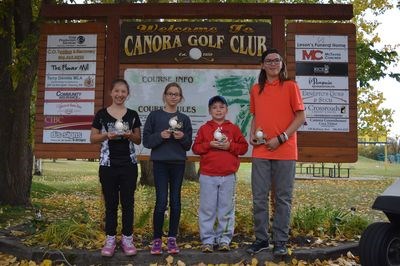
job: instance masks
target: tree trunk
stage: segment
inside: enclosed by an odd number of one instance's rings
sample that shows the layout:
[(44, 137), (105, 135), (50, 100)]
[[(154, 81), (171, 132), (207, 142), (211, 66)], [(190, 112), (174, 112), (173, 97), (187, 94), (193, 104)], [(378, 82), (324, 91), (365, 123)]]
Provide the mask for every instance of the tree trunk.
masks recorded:
[(42, 176), (42, 159), (34, 159), (34, 169), (33, 174), (35, 175)]
[(151, 160), (143, 160), (139, 162), (140, 164), (141, 173), (140, 182), (141, 185), (154, 186), (154, 185), (153, 164)]
[[(140, 166), (141, 172), (140, 183), (141, 185), (154, 186), (153, 163), (149, 160), (150, 161), (146, 161), (142, 160), (144, 161), (140, 161)], [(198, 174), (195, 168), (195, 163), (193, 162), (186, 162), (185, 168), (184, 179), (195, 181), (198, 181)]]
[[(5, 1), (0, 3), (3, 16), (0, 17), (0, 28), (3, 34), (0, 35), (0, 74), (0, 148), (0, 203), (14, 205), (30, 205), (30, 192), (32, 180), (32, 166), (33, 162), (32, 145), (31, 119), (30, 112), (32, 89), (36, 77), (38, 57), (37, 47), (39, 32), (32, 20), (31, 1), (28, 0), (24, 1), (15, 1), (13, 7), (13, 1)], [(12, 53), (14, 45), (19, 49), (14, 59)], [(15, 38), (12, 37), (11, 32), (15, 32)]]
[(199, 176), (197, 171), (196, 170), (195, 163), (193, 162), (188, 162), (190, 161), (186, 162), (184, 177), (184, 179), (190, 180), (193, 181), (198, 181)]

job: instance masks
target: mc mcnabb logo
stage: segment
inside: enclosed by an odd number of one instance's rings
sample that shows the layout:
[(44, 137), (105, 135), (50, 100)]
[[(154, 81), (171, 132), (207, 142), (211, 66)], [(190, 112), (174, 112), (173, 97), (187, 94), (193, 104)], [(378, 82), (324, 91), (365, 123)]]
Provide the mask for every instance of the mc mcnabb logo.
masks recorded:
[(302, 53), (302, 60), (317, 61), (322, 60), (323, 58), (323, 51), (319, 50), (303, 50)]

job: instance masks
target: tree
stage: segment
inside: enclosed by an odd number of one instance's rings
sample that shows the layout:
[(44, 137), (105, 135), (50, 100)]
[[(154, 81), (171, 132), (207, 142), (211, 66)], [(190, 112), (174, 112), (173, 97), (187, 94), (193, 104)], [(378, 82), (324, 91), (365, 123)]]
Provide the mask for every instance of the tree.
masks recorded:
[[(383, 108), (382, 104), (385, 100), (382, 93), (371, 85), (371, 81), (378, 81), (386, 77), (390, 77), (395, 79), (400, 83), (400, 73), (389, 71), (390, 67), (396, 65), (399, 61), (399, 56), (393, 47), (389, 46), (378, 49), (373, 46), (380, 41), (379, 34), (375, 31), (379, 23), (374, 19), (368, 21), (368, 18), (374, 17), (393, 7), (389, 1), (363, 1), (355, 0), (353, 3), (354, 7), (355, 17), (353, 21), (357, 26), (357, 74), (358, 96), (358, 127), (359, 135), (368, 135), (373, 137), (386, 136), (393, 122), (393, 110), (388, 108)], [(372, 13), (372, 16), (366, 16), (367, 13)]]
[(380, 107), (385, 100), (382, 93), (378, 91), (371, 85), (371, 81), (377, 81), (386, 76), (392, 77), (399, 81), (400, 81), (400, 74), (388, 71), (389, 66), (396, 63), (399, 58), (395, 50), (378, 50), (374, 48), (372, 42), (357, 44), (357, 72), (358, 94), (358, 125), (359, 135), (368, 135), (373, 137), (386, 136), (393, 122), (393, 110), (386, 108)]
[(375, 137), (386, 136), (393, 122), (392, 116), (394, 111), (388, 108), (382, 108), (381, 106), (384, 101), (383, 93), (376, 90), (371, 86), (365, 86), (363, 87), (359, 87), (358, 92), (358, 134), (361, 136), (367, 135), (371, 137)]
[(32, 139), (30, 119), (30, 111), (32, 90), (36, 77), (38, 58), (38, 52), (37, 48), (39, 33), (37, 10), (31, 0), (5, 0), (0, 3), (0, 74), (0, 125), (0, 172), (0, 203), (15, 205), (30, 205), (30, 191), (32, 179)]

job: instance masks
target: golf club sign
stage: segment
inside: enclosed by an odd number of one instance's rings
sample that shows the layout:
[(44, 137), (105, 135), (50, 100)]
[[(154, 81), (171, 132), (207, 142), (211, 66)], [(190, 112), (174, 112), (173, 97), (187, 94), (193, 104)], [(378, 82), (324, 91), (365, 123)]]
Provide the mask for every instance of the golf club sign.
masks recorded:
[(124, 22), (121, 26), (121, 45), (124, 46), (120, 50), (120, 63), (158, 63), (203, 64), (225, 64), (229, 63), (240, 64), (257, 64), (262, 53), (267, 47), (271, 47), (271, 25), (268, 23), (208, 23), (196, 22), (186, 23), (156, 22), (152, 23), (132, 22)]

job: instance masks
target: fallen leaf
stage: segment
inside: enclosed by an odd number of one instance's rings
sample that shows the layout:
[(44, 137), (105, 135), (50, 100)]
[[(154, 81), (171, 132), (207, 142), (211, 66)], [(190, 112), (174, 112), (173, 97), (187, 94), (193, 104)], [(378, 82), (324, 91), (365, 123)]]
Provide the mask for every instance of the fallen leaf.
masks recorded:
[(177, 262), (177, 266), (186, 266), (186, 265), (183, 261), (179, 260)]
[(171, 265), (173, 264), (174, 258), (170, 255), (165, 259), (168, 264)]

